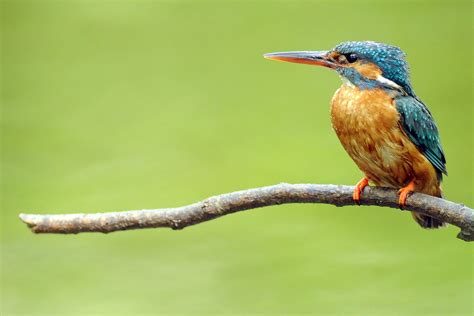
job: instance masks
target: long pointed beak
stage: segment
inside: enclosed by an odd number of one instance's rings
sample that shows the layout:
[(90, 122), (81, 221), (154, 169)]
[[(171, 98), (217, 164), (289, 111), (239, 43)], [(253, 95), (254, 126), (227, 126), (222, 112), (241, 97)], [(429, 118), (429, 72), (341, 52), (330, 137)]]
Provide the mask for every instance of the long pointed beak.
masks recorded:
[(292, 51), (288, 52), (282, 52), (268, 53), (263, 55), (266, 59), (282, 61), (305, 64), (316, 65), (334, 69), (336, 68), (336, 64), (335, 64), (328, 59), (328, 51)]

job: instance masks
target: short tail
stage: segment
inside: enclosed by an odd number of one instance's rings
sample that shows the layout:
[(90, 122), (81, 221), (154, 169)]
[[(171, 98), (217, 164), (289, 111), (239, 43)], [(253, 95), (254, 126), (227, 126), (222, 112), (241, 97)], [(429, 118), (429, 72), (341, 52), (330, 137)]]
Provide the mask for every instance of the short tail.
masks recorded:
[[(436, 229), (441, 228), (446, 226), (446, 223), (443, 222), (435, 218), (422, 214), (416, 212), (412, 212), (412, 215), (414, 219), (422, 228), (429, 229)], [(438, 187), (438, 190), (434, 196), (443, 198), (442, 193), (442, 192), (440, 187)]]
[(446, 223), (443, 222), (435, 218), (415, 212), (411, 212), (414, 219), (422, 228), (429, 229), (435, 229), (440, 228), (446, 226)]

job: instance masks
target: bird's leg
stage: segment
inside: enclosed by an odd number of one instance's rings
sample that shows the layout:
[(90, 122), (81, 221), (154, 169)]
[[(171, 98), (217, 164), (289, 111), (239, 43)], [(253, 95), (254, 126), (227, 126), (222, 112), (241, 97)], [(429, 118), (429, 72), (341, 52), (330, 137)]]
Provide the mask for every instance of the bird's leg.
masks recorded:
[(412, 180), (406, 186), (402, 188), (398, 191), (399, 197), (399, 205), (400, 209), (402, 209), (406, 206), (406, 202), (407, 198), (410, 194), (414, 192), (415, 186), (415, 182), (416, 181)]
[(369, 179), (366, 177), (364, 177), (356, 184), (353, 193), (353, 199), (356, 204), (360, 205), (360, 199), (361, 193), (366, 186), (368, 186), (369, 182)]

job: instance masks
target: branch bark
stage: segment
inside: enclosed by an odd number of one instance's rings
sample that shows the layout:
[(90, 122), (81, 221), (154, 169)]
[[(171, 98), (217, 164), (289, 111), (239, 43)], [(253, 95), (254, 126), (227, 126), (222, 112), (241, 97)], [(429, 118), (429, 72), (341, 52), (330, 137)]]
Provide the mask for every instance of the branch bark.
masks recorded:
[[(99, 232), (106, 233), (123, 230), (147, 228), (168, 227), (176, 230), (207, 221), (229, 214), (241, 211), (274, 205), (293, 203), (320, 203), (338, 206), (354, 205), (352, 194), (354, 187), (337, 185), (297, 184), (289, 184), (282, 184), (240, 191), (214, 196), (193, 204), (181, 207), (161, 209), (85, 214), (57, 214), (53, 215), (19, 214), (21, 220), (26, 223), (34, 233), (50, 233), (73, 234), (84, 232)], [(458, 227), (462, 230), (457, 237), (466, 241), (474, 241), (474, 210), (466, 206), (442, 199), (419, 193), (415, 193), (407, 199), (406, 210), (414, 211), (428, 215)], [(397, 191), (393, 189), (377, 187), (366, 187), (362, 195), (361, 205), (372, 205), (395, 208), (399, 208)]]

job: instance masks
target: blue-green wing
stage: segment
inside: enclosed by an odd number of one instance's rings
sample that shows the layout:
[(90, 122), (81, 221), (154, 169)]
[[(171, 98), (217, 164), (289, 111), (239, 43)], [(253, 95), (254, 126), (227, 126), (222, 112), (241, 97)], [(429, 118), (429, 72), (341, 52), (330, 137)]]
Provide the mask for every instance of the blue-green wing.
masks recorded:
[(431, 114), (424, 104), (417, 99), (410, 96), (397, 98), (395, 100), (397, 109), (400, 115), (400, 124), (404, 131), (410, 139), (437, 170), (440, 174), (443, 173), (447, 175), (446, 162), (445, 156), (441, 145), (437, 127)]

